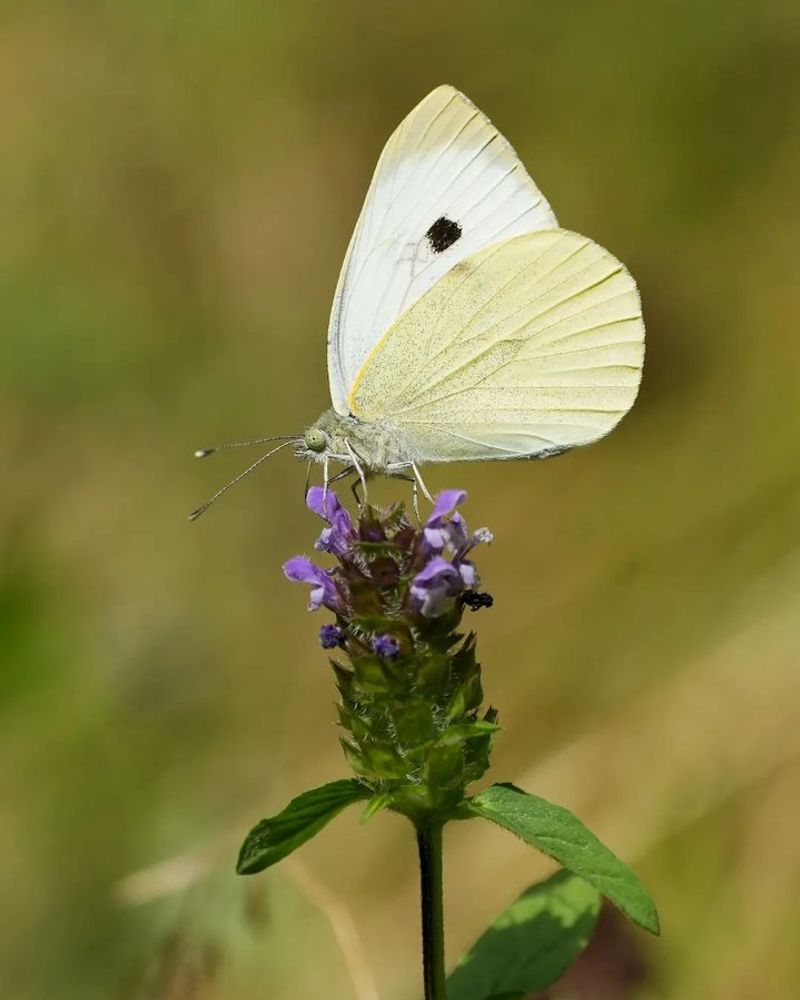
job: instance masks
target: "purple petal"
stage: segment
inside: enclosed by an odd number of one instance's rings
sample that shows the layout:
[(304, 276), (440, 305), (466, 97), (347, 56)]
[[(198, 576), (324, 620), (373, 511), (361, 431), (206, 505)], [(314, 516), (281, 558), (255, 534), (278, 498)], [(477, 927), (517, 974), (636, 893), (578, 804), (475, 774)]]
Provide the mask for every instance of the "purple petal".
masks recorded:
[(395, 657), (399, 651), (400, 645), (397, 639), (390, 635), (378, 635), (372, 641), (372, 647), (375, 653), (382, 657), (391, 658)]
[(330, 552), (333, 550), (334, 540), (334, 533), (332, 527), (328, 527), (323, 529), (318, 538), (314, 544), (314, 548), (318, 551)]
[(324, 585), (312, 588), (309, 597), (309, 602), (308, 611), (317, 611), (325, 602), (325, 598), (326, 594)]
[(326, 490), (322, 487), (316, 486), (309, 489), (306, 498), (306, 502), (309, 509), (328, 522), (332, 522), (340, 512), (347, 513), (342, 506), (334, 490)]
[(429, 618), (438, 617), (446, 612), (452, 605), (452, 595), (446, 586), (428, 588), (411, 585), (410, 592), (413, 602), (422, 615)]
[(461, 578), (456, 567), (441, 556), (434, 556), (412, 581), (410, 592), (413, 603), (425, 617), (437, 617), (446, 612), (452, 605), (452, 599), (462, 588)]
[(446, 489), (439, 493), (436, 500), (433, 511), (427, 521), (428, 526), (436, 527), (438, 521), (455, 510), (455, 508), (465, 500), (467, 495), (465, 491), (456, 489)]
[(438, 553), (443, 550), (447, 540), (447, 537), (443, 529), (436, 527), (425, 527), (423, 530), (427, 551)]
[(324, 575), (324, 571), (315, 565), (307, 557), (297, 556), (288, 560), (283, 566), (283, 571), (287, 578), (295, 582), (312, 583), (318, 583)]
[(459, 562), (458, 571), (465, 587), (470, 588), (474, 587), (477, 581), (477, 574), (474, 565), (468, 561)]
[(465, 519), (456, 511), (452, 516), (449, 523), (446, 527), (448, 541), (452, 548), (456, 551), (466, 544), (467, 540), (467, 527)]
[(337, 610), (340, 606), (339, 595), (331, 575), (313, 564), (307, 557), (296, 556), (286, 562), (283, 567), (284, 572), (288, 579), (297, 582), (312, 584), (313, 588), (310, 595), (309, 610), (316, 610), (323, 604), (332, 610)]
[(352, 520), (348, 511), (343, 507), (334, 491), (329, 490), (326, 495), (323, 487), (312, 487), (308, 492), (306, 497), (307, 507), (328, 522), (329, 526), (323, 530), (314, 547), (320, 551), (326, 551), (338, 556), (344, 554), (349, 547), (353, 532)]
[(343, 536), (352, 534), (352, 521), (349, 513), (345, 508), (340, 506), (337, 501), (338, 509), (333, 512), (331, 519), (331, 523), (338, 533)]
[(316, 550), (328, 552), (338, 556), (340, 556), (346, 552), (349, 546), (349, 533), (337, 530), (337, 526), (333, 525), (323, 529), (314, 546)]
[(352, 540), (352, 524), (346, 511), (340, 511), (331, 525), (323, 530), (315, 543), (315, 549), (332, 553), (337, 556), (342, 556), (350, 549)]
[(323, 509), (323, 499), (324, 491), (323, 487), (314, 486), (309, 489), (306, 495), (306, 503), (309, 509), (321, 517), (327, 520), (326, 516)]
[(319, 640), (323, 649), (332, 649), (342, 646), (344, 641), (344, 634), (341, 628), (334, 624), (325, 624), (320, 627)]
[(417, 574), (413, 581), (413, 586), (420, 587), (427, 587), (432, 586), (441, 581), (445, 581), (454, 579), (458, 577), (457, 571), (450, 562), (440, 556), (436, 556), (428, 562), (424, 568)]

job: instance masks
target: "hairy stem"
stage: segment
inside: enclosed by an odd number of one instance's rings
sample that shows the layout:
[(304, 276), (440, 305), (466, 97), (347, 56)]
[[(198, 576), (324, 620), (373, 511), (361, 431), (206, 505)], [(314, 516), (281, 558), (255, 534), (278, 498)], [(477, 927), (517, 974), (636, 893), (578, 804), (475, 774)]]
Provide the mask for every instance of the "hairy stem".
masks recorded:
[(420, 872), (424, 990), (425, 1000), (446, 1000), (442, 869), (442, 824), (435, 821), (417, 827), (417, 837)]

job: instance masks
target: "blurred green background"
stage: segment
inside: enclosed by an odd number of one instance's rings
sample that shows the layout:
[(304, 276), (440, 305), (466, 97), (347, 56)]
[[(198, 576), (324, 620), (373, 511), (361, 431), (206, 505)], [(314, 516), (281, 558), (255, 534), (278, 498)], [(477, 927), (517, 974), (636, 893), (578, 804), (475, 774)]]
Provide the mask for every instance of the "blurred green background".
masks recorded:
[[(609, 440), (553, 462), (430, 469), (429, 485), (467, 488), (467, 517), (496, 531), (480, 569), (497, 607), (477, 620), (487, 693), (504, 722), (492, 772), (570, 806), (642, 874), (662, 907), (663, 939), (611, 929), (637, 970), (623, 987), (593, 975), (552, 997), (653, 1000), (792, 1000), (800, 977), (800, 610), (800, 288), (797, 277), (800, 140), (800, 12), (794, 0), (565, 3), (314, 3), (133, 0), (76, 3), (36, 0), (3, 6), (0, 35), (0, 316), (1, 523), (0, 608), (0, 993), (11, 1000), (404, 999), (419, 995), (415, 856), (409, 831), (397, 817), (381, 816), (365, 829), (347, 813), (289, 863), (255, 880), (231, 874), (244, 830), (299, 790), (347, 773), (335, 736), (332, 681), (301, 591), (281, 578), (280, 562), (311, 547), (318, 526), (302, 506), (303, 468), (282, 455), (194, 526), (184, 516), (244, 463), (242, 453), (194, 464), (194, 447), (260, 434), (296, 432), (328, 406), (324, 332), (337, 273), (380, 147), (402, 116), (433, 86), (448, 81), (466, 92), (511, 140), (566, 227), (589, 234), (625, 261), (641, 285), (649, 334), (645, 379), (636, 408)], [(447, 839), (448, 950), (452, 959), (522, 887), (548, 871), (548, 864), (501, 832), (473, 822), (452, 830)]]

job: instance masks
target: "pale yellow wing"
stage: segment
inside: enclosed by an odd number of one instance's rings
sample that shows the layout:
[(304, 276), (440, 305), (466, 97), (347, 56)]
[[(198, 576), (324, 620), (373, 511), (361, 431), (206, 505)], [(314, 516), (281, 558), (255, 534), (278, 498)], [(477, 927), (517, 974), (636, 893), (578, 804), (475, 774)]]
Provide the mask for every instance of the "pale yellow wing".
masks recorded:
[(384, 419), (396, 428), (409, 453), (420, 462), (541, 457), (594, 441), (609, 432), (633, 404), (638, 391), (644, 352), (644, 329), (638, 292), (633, 278), (616, 258), (586, 237), (563, 230), (532, 232), (480, 251), (454, 267), (389, 329), (367, 358), (350, 392), (349, 407), (353, 414), (368, 423)]
[(351, 386), (368, 353), (399, 316), (460, 261), (486, 247), (524, 232), (553, 228), (558, 224), (547, 202), (526, 171), (512, 147), (478, 108), (452, 86), (440, 86), (424, 98), (405, 118), (390, 137), (380, 157), (344, 262), (332, 307), (328, 336), (328, 367), (332, 401), (336, 411), (345, 415)]

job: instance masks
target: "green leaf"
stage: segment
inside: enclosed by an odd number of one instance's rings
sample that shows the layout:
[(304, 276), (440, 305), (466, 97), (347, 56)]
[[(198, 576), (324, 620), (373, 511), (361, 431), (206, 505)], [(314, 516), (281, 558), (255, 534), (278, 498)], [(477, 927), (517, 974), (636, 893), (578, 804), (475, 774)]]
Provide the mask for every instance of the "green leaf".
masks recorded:
[(637, 876), (591, 833), (571, 812), (544, 799), (527, 793), (511, 784), (496, 784), (464, 802), (466, 812), (486, 818), (503, 827), (557, 861), (563, 866), (595, 887), (633, 921), (653, 934), (660, 934), (659, 918), (654, 903)]
[(496, 919), (461, 960), (448, 978), (447, 991), (448, 1000), (494, 1000), (528, 996), (531, 992), (544, 989), (559, 979), (584, 948), (592, 935), (600, 908), (600, 893), (581, 879), (563, 870), (544, 882), (530, 887)]
[(283, 811), (272, 817), (262, 820), (247, 836), (240, 851), (236, 870), (238, 874), (254, 874), (274, 864), (292, 852), (315, 835), (348, 804), (371, 798), (371, 791), (354, 779), (342, 779), (303, 793), (290, 801)]

